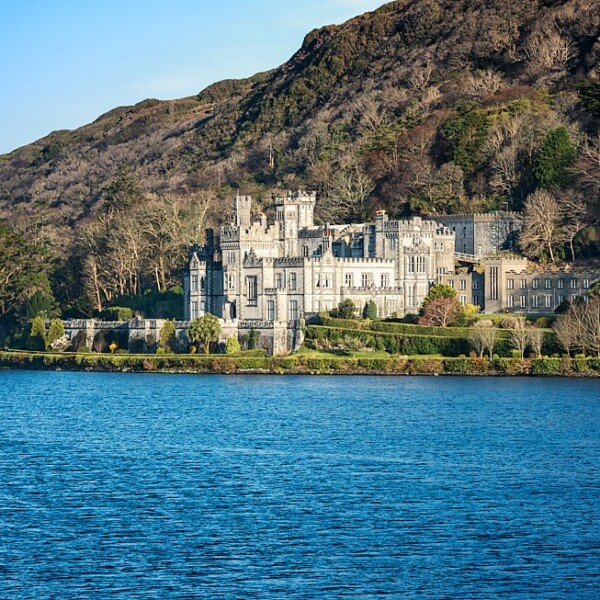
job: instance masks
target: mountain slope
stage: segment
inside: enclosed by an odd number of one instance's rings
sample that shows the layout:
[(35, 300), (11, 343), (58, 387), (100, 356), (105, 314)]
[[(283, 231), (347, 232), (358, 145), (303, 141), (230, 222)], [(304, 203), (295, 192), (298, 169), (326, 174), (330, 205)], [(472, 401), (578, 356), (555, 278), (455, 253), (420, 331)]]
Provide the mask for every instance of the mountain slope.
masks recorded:
[[(307, 35), (300, 50), (281, 67), (245, 80), (218, 82), (194, 97), (164, 102), (148, 99), (132, 107), (117, 108), (75, 131), (59, 131), (0, 158), (0, 217), (22, 227), (41, 226), (53, 245), (67, 243), (74, 228), (106, 210), (106, 191), (124, 166), (130, 167), (142, 193), (163, 195), (209, 188), (217, 199), (228, 197), (230, 187), (240, 187), (265, 197), (276, 186), (307, 185), (320, 190), (322, 218), (362, 217), (381, 203), (394, 213), (475, 210), (507, 204), (516, 208), (539, 183), (536, 163), (547, 133), (564, 126), (578, 151), (578, 162), (568, 168), (586, 170), (585, 154), (594, 151), (592, 135), (599, 125), (591, 103), (582, 104), (576, 85), (591, 81), (594, 99), (600, 53), (600, 4), (592, 0), (399, 0), (337, 26), (324, 27)], [(596, 196), (600, 185), (593, 179), (574, 178), (574, 184)]]

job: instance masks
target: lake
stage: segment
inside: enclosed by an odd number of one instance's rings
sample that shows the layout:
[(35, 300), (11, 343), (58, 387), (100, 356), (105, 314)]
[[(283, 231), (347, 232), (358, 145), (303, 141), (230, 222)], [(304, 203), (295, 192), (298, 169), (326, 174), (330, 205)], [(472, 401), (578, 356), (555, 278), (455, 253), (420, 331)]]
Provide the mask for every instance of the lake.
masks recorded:
[(600, 381), (591, 379), (298, 376), (223, 376), (0, 371), (0, 598), (373, 598), (600, 598)]

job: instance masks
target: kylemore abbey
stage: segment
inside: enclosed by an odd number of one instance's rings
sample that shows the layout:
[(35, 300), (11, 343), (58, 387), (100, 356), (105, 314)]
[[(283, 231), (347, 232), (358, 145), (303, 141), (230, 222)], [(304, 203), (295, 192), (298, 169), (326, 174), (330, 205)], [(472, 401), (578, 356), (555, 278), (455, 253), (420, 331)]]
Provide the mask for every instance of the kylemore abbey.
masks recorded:
[(599, 276), (599, 272), (558, 269), (541, 271), (513, 251), (521, 224), (521, 214), (504, 212), (390, 220), (384, 211), (378, 211), (372, 223), (314, 225), (315, 192), (294, 191), (276, 200), (276, 219), (269, 223), (263, 213), (253, 217), (250, 196), (237, 196), (234, 200), (233, 222), (221, 227), (218, 233), (208, 229), (206, 245), (191, 247), (189, 271), (185, 278), (185, 320), (192, 320), (209, 312), (222, 319), (223, 336), (228, 337), (253, 328), (273, 341), (272, 349), (275, 353), (290, 351), (299, 344), (299, 323), (315, 314), (335, 308), (341, 301), (349, 299), (361, 310), (370, 300), (376, 304), (379, 318), (400, 317), (417, 312), (430, 287), (436, 283), (445, 283), (455, 288), (461, 304), (475, 304), (483, 312), (551, 313), (565, 300), (579, 296), (586, 298), (588, 288)]

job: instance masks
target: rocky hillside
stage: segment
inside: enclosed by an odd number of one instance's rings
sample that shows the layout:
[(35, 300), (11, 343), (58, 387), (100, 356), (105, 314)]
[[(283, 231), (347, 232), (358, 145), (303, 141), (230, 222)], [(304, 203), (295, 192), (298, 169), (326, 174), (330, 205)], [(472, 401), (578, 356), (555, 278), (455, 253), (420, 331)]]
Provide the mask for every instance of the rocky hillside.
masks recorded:
[[(594, 0), (399, 0), (337, 26), (327, 27), (308, 33), (300, 50), (284, 65), (245, 80), (218, 82), (193, 97), (170, 101), (145, 100), (132, 107), (117, 108), (75, 131), (59, 131), (0, 158), (0, 217), (23, 231), (33, 227), (55, 245), (68, 244), (76, 230), (108, 210), (126, 171), (138, 195), (160, 197), (204, 190), (214, 198), (210, 209), (219, 209), (233, 188), (241, 187), (267, 202), (276, 187), (307, 186), (319, 190), (321, 218), (362, 218), (382, 204), (392, 213), (484, 210), (500, 206), (519, 208), (527, 195), (544, 184), (584, 195), (592, 207), (600, 194), (598, 130), (600, 125), (600, 3)], [(549, 137), (558, 131), (573, 151), (548, 173)]]

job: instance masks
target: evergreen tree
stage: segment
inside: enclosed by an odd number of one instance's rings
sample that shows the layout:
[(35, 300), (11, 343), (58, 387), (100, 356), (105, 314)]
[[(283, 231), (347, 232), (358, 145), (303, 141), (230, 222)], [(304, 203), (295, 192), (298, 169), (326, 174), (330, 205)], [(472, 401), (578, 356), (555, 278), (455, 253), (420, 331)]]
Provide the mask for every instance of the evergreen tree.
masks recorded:
[(549, 131), (544, 139), (537, 163), (535, 171), (536, 176), (541, 186), (546, 188), (553, 185), (561, 187), (565, 186), (569, 180), (567, 169), (575, 160), (576, 156), (576, 151), (566, 127), (562, 126), (556, 129)]
[(331, 316), (343, 319), (353, 319), (356, 315), (356, 307), (353, 301), (349, 299), (347, 299), (340, 302), (336, 310), (331, 311)]
[(241, 347), (237, 337), (231, 337), (227, 339), (226, 348), (226, 353), (229, 354), (236, 354), (240, 352), (241, 351)]
[(31, 322), (31, 329), (27, 341), (27, 349), (34, 351), (44, 351), (46, 348), (46, 335), (43, 317), (38, 316)]
[(159, 336), (158, 351), (162, 353), (174, 353), (176, 348), (177, 343), (176, 330), (174, 324), (171, 320), (166, 320), (162, 327)]
[(65, 335), (64, 322), (60, 319), (53, 319), (50, 324), (47, 336), (46, 341), (47, 346), (49, 347), (57, 340), (61, 338)]
[(377, 307), (376, 303), (372, 300), (366, 303), (363, 312), (363, 317), (367, 319), (373, 320), (377, 319)]

